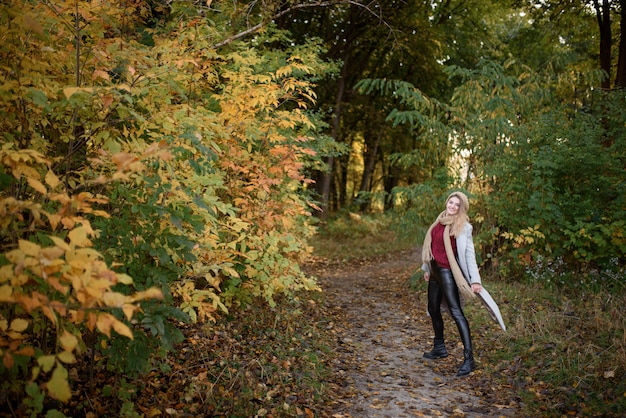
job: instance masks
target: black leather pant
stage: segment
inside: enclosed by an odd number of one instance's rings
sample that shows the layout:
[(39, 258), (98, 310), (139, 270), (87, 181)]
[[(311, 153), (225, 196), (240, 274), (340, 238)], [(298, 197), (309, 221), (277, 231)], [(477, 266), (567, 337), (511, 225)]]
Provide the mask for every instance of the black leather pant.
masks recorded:
[(441, 311), (441, 303), (444, 298), (449, 309), (452, 317), (456, 324), (463, 344), (465, 349), (470, 350), (472, 349), (470, 330), (468, 322), (463, 312), (460, 301), (459, 292), (451, 270), (441, 268), (433, 261), (431, 261), (431, 274), (428, 286), (428, 311), (431, 318), (436, 339), (444, 340), (444, 323)]

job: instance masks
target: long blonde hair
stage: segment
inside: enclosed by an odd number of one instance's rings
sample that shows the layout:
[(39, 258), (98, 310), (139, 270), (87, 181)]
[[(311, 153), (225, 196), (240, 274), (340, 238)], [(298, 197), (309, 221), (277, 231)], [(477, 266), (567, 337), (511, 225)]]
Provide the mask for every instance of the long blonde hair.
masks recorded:
[(446, 200), (446, 206), (451, 197), (457, 197), (460, 201), (460, 205), (458, 213), (454, 216), (449, 218), (452, 218), (450, 225), (451, 235), (456, 237), (462, 232), (464, 227), (466, 223), (469, 223), (469, 217), (468, 213), (469, 209), (469, 201), (467, 197), (463, 192), (456, 191), (451, 193)]
[(451, 235), (456, 237), (463, 231), (465, 224), (469, 222), (468, 209), (469, 211), (469, 201), (466, 195), (458, 191), (450, 194), (446, 200), (446, 206), (451, 197), (457, 197), (461, 202), (458, 213), (453, 216), (447, 216), (447, 209), (441, 212), (433, 224), (429, 227), (424, 240), (424, 244), (422, 248), (422, 261), (427, 262), (433, 259), (432, 251), (431, 247), (432, 243), (432, 239), (431, 234), (433, 229), (437, 223), (449, 226)]

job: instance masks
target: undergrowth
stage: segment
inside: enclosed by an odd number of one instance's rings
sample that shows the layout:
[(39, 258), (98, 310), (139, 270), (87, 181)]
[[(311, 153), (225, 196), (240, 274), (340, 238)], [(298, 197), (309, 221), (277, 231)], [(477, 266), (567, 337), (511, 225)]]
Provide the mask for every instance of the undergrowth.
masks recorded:
[(369, 215), (365, 214), (348, 213), (334, 216), (323, 223), (319, 228), (319, 233), (311, 239), (315, 255), (334, 263), (362, 259), (374, 258), (413, 248), (416, 241), (410, 237), (399, 239), (393, 231), (394, 220), (391, 216), (382, 214)]
[[(161, 365), (139, 381), (128, 382), (136, 393), (130, 393), (129, 410), (124, 416), (218, 416), (241, 417), (265, 416), (282, 417), (327, 417), (333, 341), (327, 326), (330, 315), (325, 311), (323, 292), (300, 292), (295, 300), (278, 300), (274, 309), (263, 303), (254, 304), (212, 324), (184, 328), (185, 340)], [(522, 283), (499, 280), (490, 274), (482, 280), (500, 307), (508, 328), (505, 333), (492, 323), (479, 303), (469, 302), (465, 310), (472, 329), (479, 367), (490, 376), (494, 385), (517, 391), (524, 416), (561, 417), (617, 417), (626, 414), (626, 294), (565, 288), (535, 280)], [(377, 257), (415, 248), (415, 241), (395, 239), (390, 219), (383, 216), (353, 216), (328, 221), (312, 241), (314, 256), (332, 264)], [(97, 388), (85, 384), (83, 389), (63, 410), (70, 416), (108, 416), (101, 411), (124, 411), (113, 396), (109, 400), (95, 397)], [(416, 290), (424, 293), (427, 288), (417, 271), (409, 284)], [(97, 385), (124, 388), (124, 382), (108, 382), (106, 377), (96, 376)], [(85, 371), (76, 370), (77, 376), (86, 376)]]
[[(614, 294), (600, 290), (595, 293), (585, 295), (575, 291), (561, 288), (547, 287), (539, 283), (530, 284), (491, 282), (486, 278), (486, 285), (499, 303), (508, 328), (506, 333), (489, 332), (485, 334), (486, 355), (485, 368), (518, 389), (528, 414), (547, 417), (582, 416), (622, 417), (626, 411), (626, 313), (624, 309), (626, 302), (626, 293)], [(486, 317), (474, 313), (480, 306), (473, 304), (466, 309), (472, 323), (486, 328)]]
[[(560, 417), (565, 416), (590, 417), (621, 417), (626, 413), (626, 293), (623, 286), (611, 286), (611, 291), (599, 286), (572, 288), (550, 279), (550, 269), (543, 271), (537, 265), (532, 277), (524, 283), (500, 280), (492, 270), (482, 280), (499, 305), (508, 329), (504, 333), (493, 324), (478, 302), (467, 303), (465, 311), (471, 325), (480, 365), (500, 385), (514, 388), (518, 394), (526, 416)], [(390, 219), (382, 216), (341, 217), (330, 221), (313, 243), (317, 254), (336, 262), (357, 258), (374, 257), (414, 247), (416, 243), (408, 239), (396, 240), (392, 231)], [(417, 271), (411, 281), (411, 286), (425, 292), (427, 286)], [(626, 277), (616, 279), (626, 284)]]

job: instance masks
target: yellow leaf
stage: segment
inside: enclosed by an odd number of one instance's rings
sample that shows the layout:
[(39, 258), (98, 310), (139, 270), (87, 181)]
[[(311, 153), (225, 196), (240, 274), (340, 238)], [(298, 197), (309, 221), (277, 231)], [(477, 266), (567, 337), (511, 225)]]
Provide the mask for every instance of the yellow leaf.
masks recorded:
[(47, 190), (46, 188), (40, 181), (30, 177), (27, 177), (27, 181), (30, 186), (38, 192), (42, 194), (47, 194)]
[(12, 296), (12, 287), (9, 285), (2, 285), (4, 286), (0, 286), (0, 302), (13, 302), (14, 300)]
[(60, 181), (58, 177), (50, 170), (46, 173), (45, 177), (45, 181), (49, 186), (53, 188), (57, 187), (60, 183)]
[(61, 220), (61, 216), (57, 214), (46, 214), (53, 230), (56, 229)]
[(40, 260), (42, 265), (50, 265), (54, 261), (59, 259), (63, 255), (65, 251), (57, 246), (53, 247), (46, 248), (42, 250)]
[(65, 330), (63, 334), (59, 339), (61, 346), (65, 349), (63, 350), (72, 351), (76, 348), (78, 344), (78, 340), (76, 336)]
[(119, 334), (127, 337), (132, 340), (133, 336), (132, 332), (129, 327), (120, 321), (116, 319), (114, 319), (113, 326), (114, 330), (119, 333)]
[(60, 364), (58, 364), (54, 371), (50, 380), (46, 385), (48, 390), (51, 397), (58, 400), (62, 402), (69, 400), (71, 396), (71, 392), (70, 387), (68, 381), (68, 373), (66, 369)]
[(131, 301), (138, 301), (148, 299), (163, 299), (163, 294), (161, 290), (153, 287), (146, 290), (147, 291), (138, 292), (132, 296)]
[(102, 298), (106, 306), (115, 307), (120, 307), (126, 302), (127, 298), (127, 296), (117, 292), (108, 292), (104, 294), (103, 298)]
[(94, 89), (89, 87), (67, 87), (63, 89), (63, 92), (67, 99), (68, 99), (74, 94), (78, 92), (86, 92), (90, 93), (94, 91)]
[(1, 267), (0, 268), (0, 283), (8, 281), (12, 279), (14, 275), (14, 270), (12, 265), (8, 264)]
[(30, 279), (30, 277), (26, 274), (21, 274), (14, 276), (11, 280), (11, 284), (15, 287), (21, 286), (27, 283)]
[(121, 273), (117, 273), (118, 282), (121, 283), (128, 285), (131, 285), (133, 282), (133, 280), (129, 275)]
[(86, 242), (90, 242), (87, 238), (87, 237), (85, 229), (81, 226), (74, 229), (69, 232), (68, 236), (70, 240), (70, 244), (73, 246), (85, 246), (84, 243)]
[(0, 319), (0, 331), (5, 332), (7, 331), (8, 327), (8, 320), (4, 319)]
[(28, 327), (29, 323), (28, 321), (24, 319), (19, 318), (14, 320), (13, 320), (11, 324), (10, 329), (17, 332), (21, 332), (25, 331)]
[(47, 355), (37, 358), (37, 361), (38, 365), (42, 367), (43, 371), (47, 373), (51, 370), (54, 365), (56, 361), (56, 359), (54, 355)]
[(66, 251), (70, 250), (70, 247), (63, 239), (53, 236), (48, 237), (53, 241), (56, 246)]
[(57, 358), (62, 362), (66, 364), (70, 364), (75, 363), (76, 359), (73, 353), (69, 351), (63, 351), (57, 355)]
[(9, 339), (17, 341), (18, 340), (22, 340), (27, 338), (27, 336), (21, 333), (14, 331), (10, 330), (6, 332), (6, 334), (9, 338)]
[(97, 216), (105, 218), (111, 218), (111, 216), (108, 212), (101, 210), (93, 210), (91, 213), (95, 216)]
[(41, 249), (42, 248), (38, 245), (29, 241), (24, 240), (20, 240), (19, 243), (19, 250), (24, 254), (29, 256), (36, 257), (38, 256)]

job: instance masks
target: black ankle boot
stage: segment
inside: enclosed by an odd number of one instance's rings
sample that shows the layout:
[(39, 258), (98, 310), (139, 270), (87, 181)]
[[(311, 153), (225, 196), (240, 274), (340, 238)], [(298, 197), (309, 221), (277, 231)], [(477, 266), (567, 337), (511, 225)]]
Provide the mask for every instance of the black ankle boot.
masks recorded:
[(436, 359), (448, 357), (448, 353), (445, 347), (444, 339), (434, 339), (434, 348), (429, 352), (425, 352), (423, 355), (424, 358), (431, 359)]
[(457, 376), (465, 376), (469, 374), (475, 367), (475, 361), (474, 363), (473, 353), (471, 349), (465, 349), (464, 352), (464, 361), (457, 374)]

